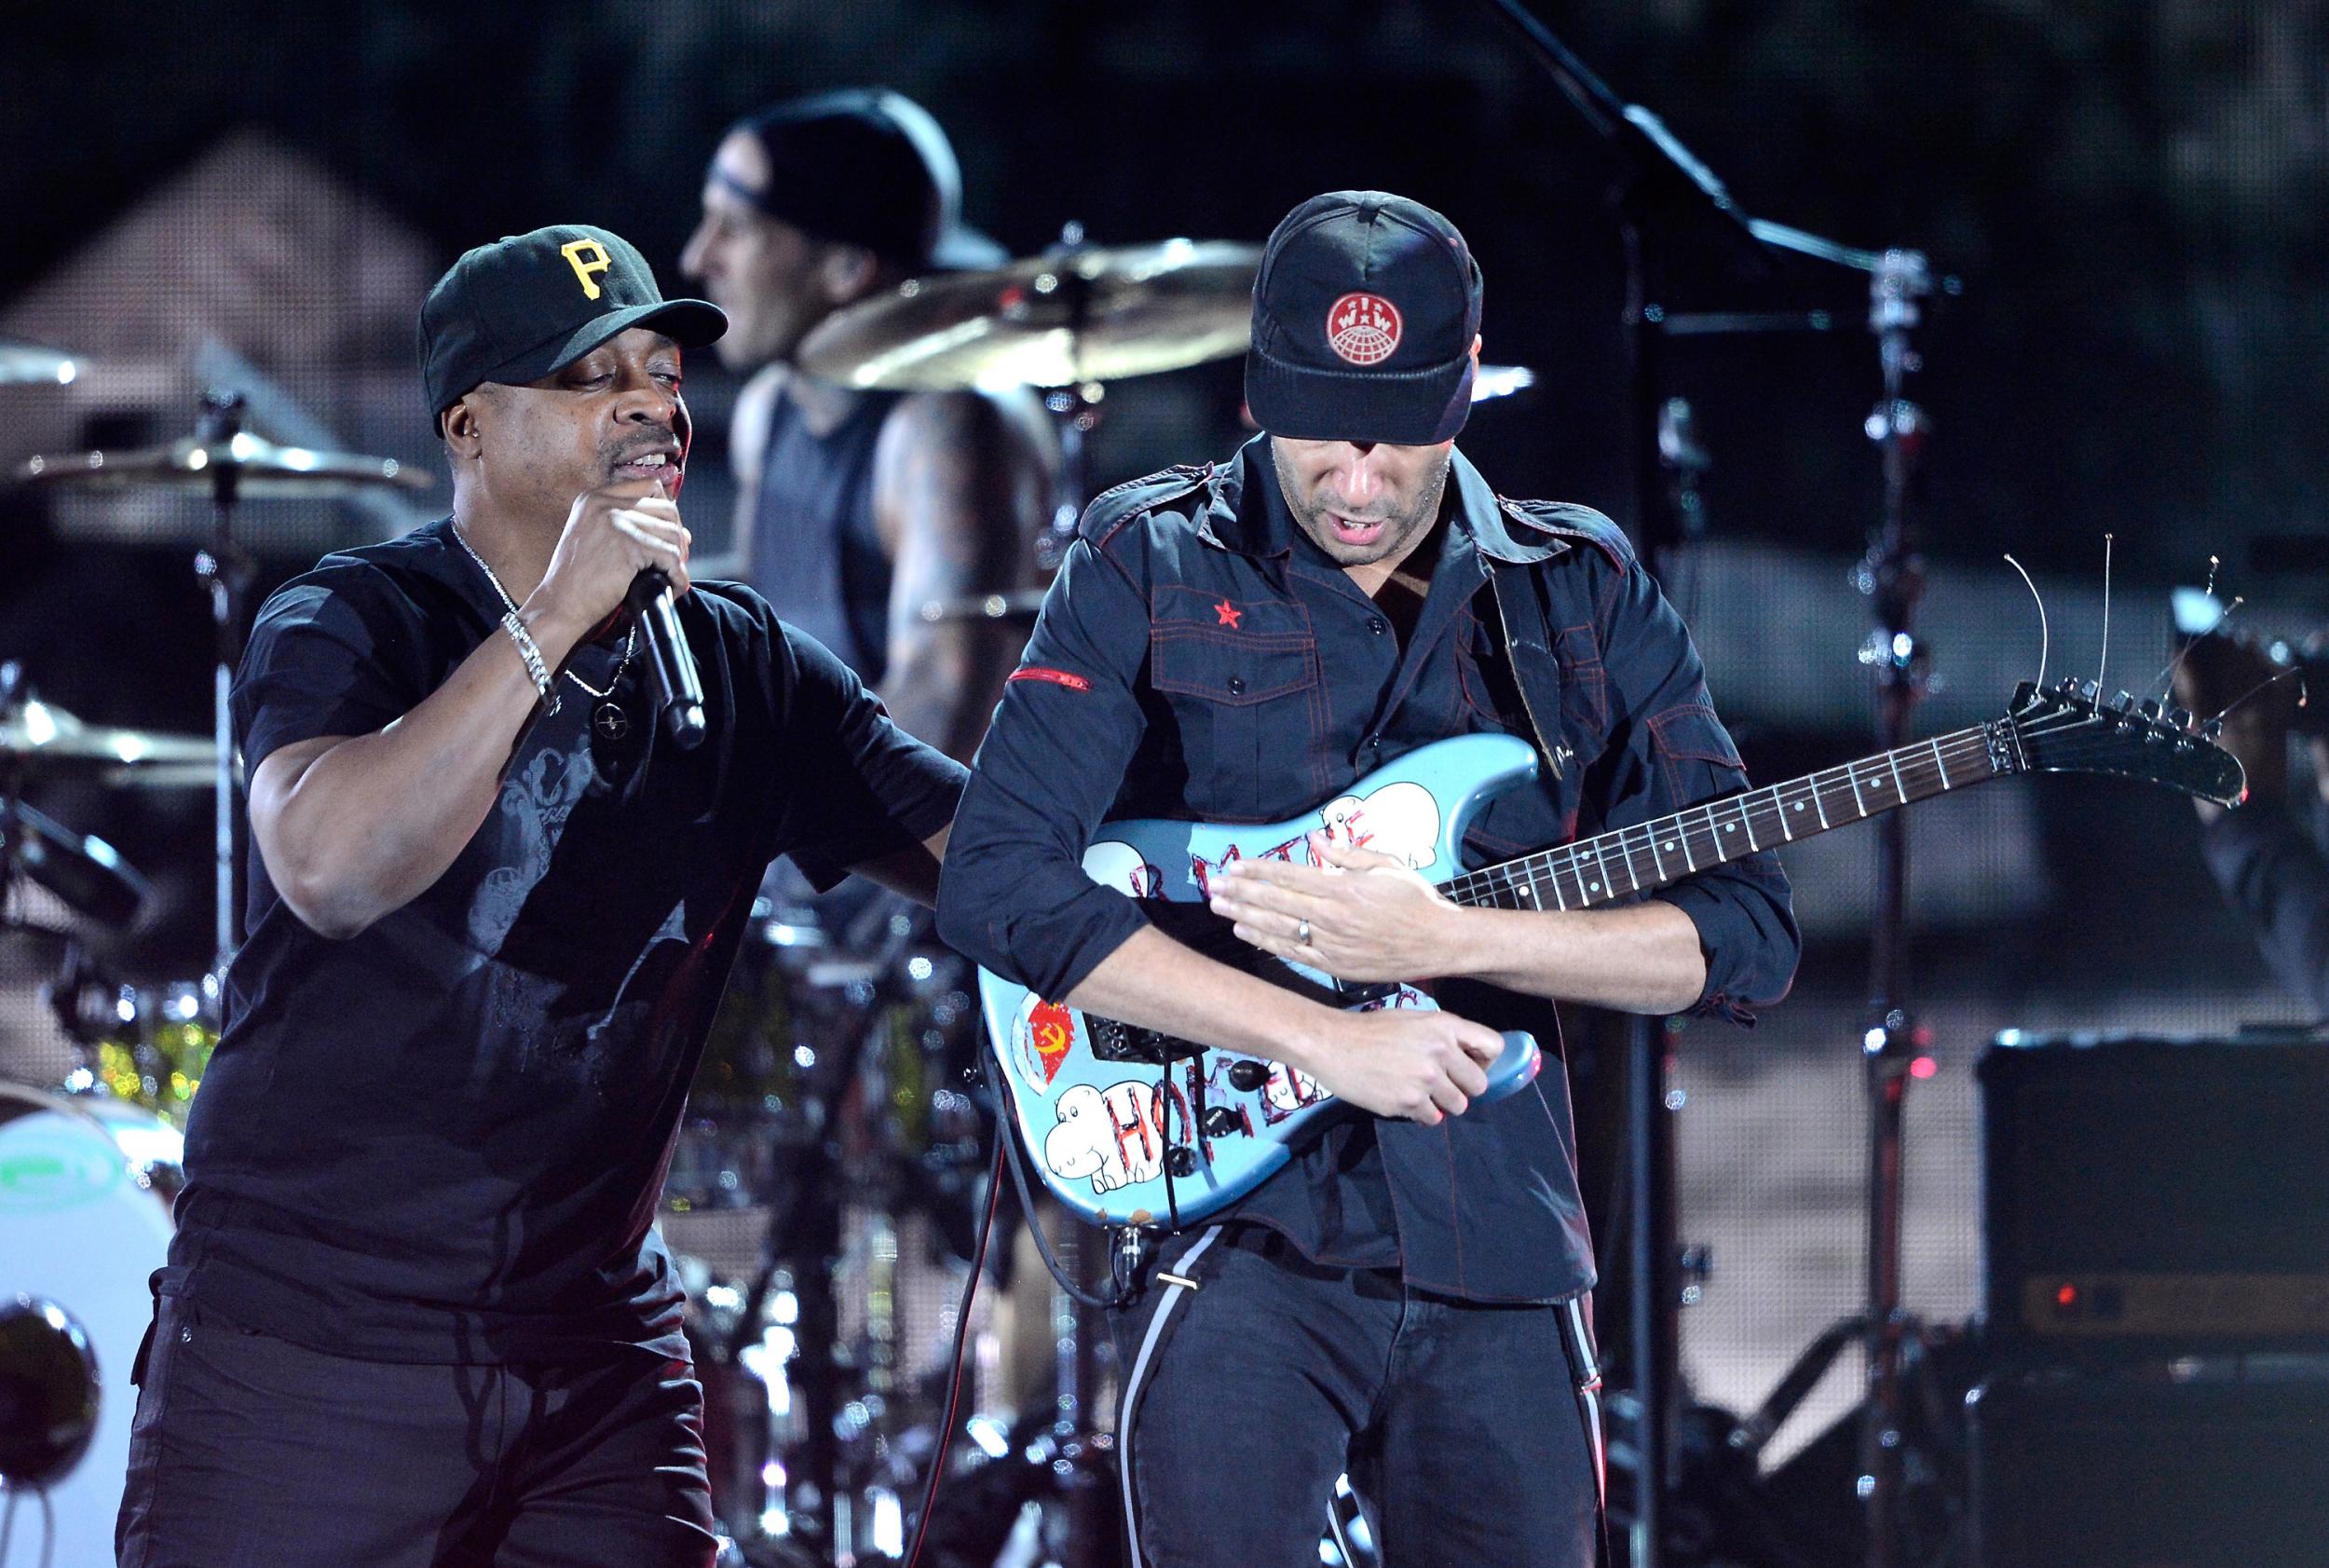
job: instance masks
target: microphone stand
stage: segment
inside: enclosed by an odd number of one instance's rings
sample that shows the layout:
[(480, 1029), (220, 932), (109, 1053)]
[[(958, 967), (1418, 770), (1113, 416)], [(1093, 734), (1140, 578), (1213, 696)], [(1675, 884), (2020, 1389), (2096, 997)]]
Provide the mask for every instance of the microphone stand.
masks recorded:
[[(1750, 279), (1770, 277), (1781, 253), (1878, 279), (1879, 291), (1898, 252), (1880, 255), (1742, 212), (1711, 169), (1690, 153), (1650, 109), (1621, 99), (1519, 0), (1486, 0), (1613, 156), (1612, 205), (1617, 215), (1624, 262), (1628, 422), (1636, 539), (1655, 576), (1667, 576), (1693, 531), (1671, 500), (1658, 443), (1664, 397), (1663, 351), (1667, 336), (1840, 330), (1845, 321), (1826, 311), (1678, 315), (1665, 306), (1664, 241), (1679, 232)], [(1663, 1021), (1637, 1016), (1627, 1019), (1625, 1209), (1628, 1217), (1628, 1330), (1635, 1484), (1630, 1536), (1632, 1568), (1658, 1568), (1664, 1560), (1667, 1504), (1672, 1485), (1674, 1391), (1679, 1380), (1679, 1322), (1682, 1265), (1675, 1221), (1674, 1097)], [(1887, 382), (1886, 419), (1900, 412), (1897, 380), (1913, 363), (1904, 334), (1915, 319), (1913, 294), (1906, 320), (1873, 322), (1883, 343)], [(1908, 485), (1911, 427), (1899, 441), (1886, 434), (1887, 518), (1897, 516)], [(1886, 1234), (1897, 1301), (1898, 1186)], [(1879, 933), (1881, 961), (1893, 962), (1898, 938)], [(1897, 1475), (1897, 1423), (1892, 1467), (1875, 1472), (1878, 1493)], [(1897, 1406), (1897, 1340), (1886, 1393)], [(1898, 723), (1905, 729), (1908, 701), (1899, 701)], [(1886, 580), (1898, 584), (1909, 574), (1896, 569)], [(1871, 1246), (1872, 1281), (1879, 1253)], [(1898, 876), (1888, 896), (1901, 897)], [(1880, 1507), (1871, 1493), (1872, 1521)]]
[[(1872, 940), (1871, 1022), (1862, 1038), (1869, 1108), (1865, 1333), (1867, 1398), (1863, 1407), (1858, 1488), (1866, 1504), (1867, 1568), (1892, 1568), (1900, 1555), (1902, 1452), (1900, 1363), (1908, 1326), (1900, 1302), (1905, 1098), (1920, 1046), (1905, 997), (1905, 908), (1908, 868), (1906, 814), (1895, 811), (1878, 825), (1877, 918)], [(1911, 505), (1928, 427), (1920, 409), (1903, 395), (1906, 377), (1918, 362), (1909, 340), (1932, 283), (1922, 253), (1893, 250), (1872, 279), (1870, 325), (1879, 341), (1884, 391), (1865, 428), (1881, 453), (1884, 485), (1883, 515), (1855, 582), (1872, 601), (1876, 625), (1860, 657), (1876, 674), (1876, 744), (1885, 752), (1907, 743), (1914, 706), (1927, 689), (1930, 656), (1912, 629), (1925, 582), (1924, 561), (1914, 550)]]

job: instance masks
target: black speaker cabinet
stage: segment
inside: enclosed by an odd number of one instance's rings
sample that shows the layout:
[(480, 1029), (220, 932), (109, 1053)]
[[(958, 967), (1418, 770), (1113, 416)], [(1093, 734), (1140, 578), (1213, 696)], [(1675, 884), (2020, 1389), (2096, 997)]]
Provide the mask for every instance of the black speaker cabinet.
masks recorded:
[(2329, 1361), (2292, 1356), (2174, 1364), (2028, 1370), (1995, 1373), (1968, 1397), (1976, 1568), (2319, 1568), (2329, 1563)]
[[(1993, 1344), (2023, 1360), (2164, 1359), (2202, 1352), (2329, 1350), (2329, 1043), (2002, 1034), (1982, 1060), (1986, 1329)], [(2314, 1561), (2329, 1566), (2329, 1542)]]

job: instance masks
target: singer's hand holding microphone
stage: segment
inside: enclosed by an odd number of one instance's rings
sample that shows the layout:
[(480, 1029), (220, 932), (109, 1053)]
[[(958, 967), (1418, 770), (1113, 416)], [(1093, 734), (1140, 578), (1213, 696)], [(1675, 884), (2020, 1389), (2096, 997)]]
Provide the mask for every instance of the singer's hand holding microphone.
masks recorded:
[(703, 702), (697, 669), (675, 614), (674, 600), (691, 589), (686, 564), (692, 539), (661, 481), (627, 480), (582, 493), (576, 498), (544, 579), (533, 596), (543, 615), (585, 641), (605, 633), (627, 606), (637, 615), (640, 654), (666, 732), (685, 747), (696, 743), (703, 735)]

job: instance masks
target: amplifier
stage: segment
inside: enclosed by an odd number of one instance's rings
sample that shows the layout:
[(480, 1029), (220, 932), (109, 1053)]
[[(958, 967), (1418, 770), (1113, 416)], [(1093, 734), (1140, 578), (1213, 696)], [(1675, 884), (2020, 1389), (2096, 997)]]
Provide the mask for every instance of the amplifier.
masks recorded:
[(2284, 1356), (2188, 1359), (2171, 1365), (1998, 1371), (1976, 1387), (1968, 1402), (1975, 1568), (2295, 1568), (2329, 1562), (2329, 1360)]
[(1987, 1333), (1999, 1346), (2127, 1355), (2178, 1354), (2189, 1349), (2329, 1349), (2329, 1046), (2319, 1043), (2089, 1035), (2041, 1036), (2006, 1031), (1981, 1060)]

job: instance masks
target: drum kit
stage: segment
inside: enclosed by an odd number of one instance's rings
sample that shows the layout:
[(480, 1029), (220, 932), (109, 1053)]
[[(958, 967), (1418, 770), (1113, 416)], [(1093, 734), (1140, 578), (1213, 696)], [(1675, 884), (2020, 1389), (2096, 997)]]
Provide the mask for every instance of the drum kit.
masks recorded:
[[(238, 400), (210, 399), (196, 435), (163, 446), (32, 457), (7, 477), (17, 486), (47, 489), (197, 492), (212, 500), (217, 523), (197, 562), (219, 630), (217, 706), (209, 736), (94, 725), (38, 695), (20, 662), (0, 663), (0, 937), (13, 951), (44, 953), (45, 996), (66, 1045), (40, 1028), (22, 1029), (0, 1068), (0, 1425), (11, 1434), (48, 1433), (46, 1443), (0, 1445), (0, 1508), (24, 1492), (38, 1498), (43, 1528), (16, 1536), (43, 1561), (108, 1562), (135, 1401), (130, 1370), (152, 1308), (147, 1277), (167, 1260), (172, 1202), (183, 1182), (183, 1125), (219, 1031), (219, 980), (232, 948), (233, 770), (224, 705), (250, 568), (231, 529), (240, 498), (325, 498), (379, 486), (414, 488), (430, 482), (391, 461), (277, 444), (240, 429)], [(103, 839), (77, 831), (32, 805), (26, 797), (52, 784), (111, 791), (209, 788), (217, 796), (218, 964), (201, 978), (130, 985), (89, 956), (89, 942), (137, 929), (152, 904), (149, 881)], [(75, 358), (32, 345), (0, 342), (0, 387), (70, 387), (81, 374)]]
[[(1104, 1429), (1105, 1329), (1031, 1267), (1001, 1304), (972, 1290), (982, 1205), (993, 1220), (992, 1109), (974, 1081), (980, 1032), (969, 966), (937, 943), (923, 914), (851, 885), (819, 901), (772, 879), (708, 1041), (663, 1193), (661, 1222), (690, 1291), (688, 1332), (706, 1393), (706, 1438), (727, 1562), (859, 1564), (902, 1557), (933, 1465), (947, 1471), (924, 1553), (933, 1564), (1095, 1562), (1112, 1550), (1113, 1442)], [(206, 395), (194, 434), (163, 446), (34, 456), (6, 477), (17, 486), (86, 492), (171, 490), (210, 498), (215, 524), (195, 564), (212, 609), (218, 668), (211, 734), (173, 734), (90, 724), (37, 694), (20, 664), (0, 664), (0, 914), (7, 937), (59, 953), (44, 992), (73, 1047), (56, 1070), (0, 1070), (0, 1425), (51, 1434), (37, 1454), (0, 1445), (0, 1495), (39, 1494), (59, 1561), (107, 1561), (134, 1401), (129, 1370), (149, 1314), (148, 1275), (165, 1261), (183, 1155), (183, 1123), (218, 1035), (222, 975), (236, 945), (237, 773), (225, 704), (253, 564), (233, 531), (238, 502), (425, 488), (430, 478), (389, 459), (278, 444), (244, 429), (239, 397)], [(1178, 239), (1142, 247), (1094, 248), (1072, 225), (1056, 250), (993, 270), (914, 280), (829, 318), (803, 348), (804, 370), (855, 389), (1038, 389), (1059, 425), (1068, 471), (1045, 560), (1054, 565), (1091, 485), (1087, 443), (1107, 382), (1196, 365), (1244, 350), (1258, 246)], [(148, 881), (104, 840), (70, 828), (26, 800), (47, 784), (128, 790), (207, 786), (214, 794), (215, 965), (200, 979), (125, 985), (88, 955), (87, 939), (136, 927), (150, 907)], [(72, 355), (0, 341), (0, 387), (70, 387), (81, 371)], [(924, 618), (1030, 621), (1041, 601), (1035, 593), (933, 602)], [(1534, 379), (1521, 367), (1483, 367), (1478, 397), (1507, 396)]]

